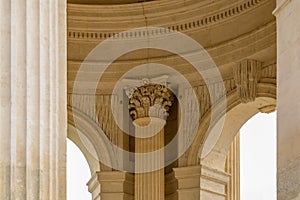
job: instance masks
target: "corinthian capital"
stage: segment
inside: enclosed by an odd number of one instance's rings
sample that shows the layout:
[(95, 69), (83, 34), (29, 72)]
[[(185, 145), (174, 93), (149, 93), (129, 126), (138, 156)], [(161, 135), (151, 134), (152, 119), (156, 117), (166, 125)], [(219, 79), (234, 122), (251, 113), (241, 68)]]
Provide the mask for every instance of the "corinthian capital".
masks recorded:
[(149, 117), (155, 117), (159, 118), (166, 119), (169, 114), (168, 112), (174, 101), (174, 97), (172, 92), (166, 86), (158, 84), (151, 84), (151, 83), (136, 88), (135, 90), (130, 97), (129, 106), (129, 112), (133, 120), (140, 118)]

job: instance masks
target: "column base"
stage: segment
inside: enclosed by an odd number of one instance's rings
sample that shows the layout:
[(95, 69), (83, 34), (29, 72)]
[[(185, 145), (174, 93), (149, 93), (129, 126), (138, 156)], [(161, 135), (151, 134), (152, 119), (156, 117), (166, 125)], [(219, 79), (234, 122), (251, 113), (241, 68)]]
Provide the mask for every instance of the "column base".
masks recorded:
[(97, 172), (95, 173), (87, 184), (89, 188), (89, 192), (93, 193), (92, 194), (93, 200), (127, 200), (133, 200), (134, 198), (134, 176), (131, 174), (124, 172), (114, 171), (111, 171), (107, 172)]
[(230, 175), (224, 172), (217, 170), (202, 165), (200, 166), (195, 166), (179, 168), (174, 168), (175, 176), (178, 182), (178, 188), (177, 190), (178, 200), (182, 200), (186, 199), (193, 200), (200, 200), (198, 199), (207, 200), (226, 200), (226, 185), (228, 184)]

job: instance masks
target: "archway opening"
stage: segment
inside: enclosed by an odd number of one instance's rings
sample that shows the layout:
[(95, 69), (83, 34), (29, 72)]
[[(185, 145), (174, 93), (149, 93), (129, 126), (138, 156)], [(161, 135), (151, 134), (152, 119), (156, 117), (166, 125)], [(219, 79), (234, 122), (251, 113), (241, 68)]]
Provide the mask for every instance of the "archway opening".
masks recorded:
[(240, 130), (240, 184), (241, 200), (251, 200), (255, 199), (260, 200), (276, 200), (276, 112), (274, 112), (269, 114), (259, 113), (252, 117)]
[(90, 178), (90, 171), (89, 166), (83, 154), (80, 150), (71, 140), (67, 139), (67, 200), (71, 200), (78, 199), (88, 200), (92, 199), (92, 197), (88, 190), (88, 188), (86, 184)]

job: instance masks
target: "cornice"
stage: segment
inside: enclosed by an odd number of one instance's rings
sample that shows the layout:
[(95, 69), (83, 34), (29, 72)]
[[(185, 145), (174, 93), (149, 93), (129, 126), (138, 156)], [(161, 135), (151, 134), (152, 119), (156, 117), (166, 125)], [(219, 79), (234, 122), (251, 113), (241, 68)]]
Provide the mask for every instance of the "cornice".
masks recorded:
[[(114, 18), (116, 19), (121, 17), (123, 19), (127, 18), (130, 19), (138, 15), (142, 15), (146, 13), (149, 14), (153, 13), (158, 16), (160, 16), (164, 13), (168, 12), (170, 15), (170, 12), (175, 13), (174, 8), (177, 11), (182, 11), (183, 6), (187, 9), (192, 9), (192, 7), (201, 7), (215, 5), (216, 2), (211, 3), (211, 0), (171, 0), (173, 1), (165, 0), (161, 0), (157, 1), (152, 1), (139, 3), (135, 4), (109, 5), (90, 5), (76, 4), (68, 3), (68, 11), (77, 15), (72, 14), (75, 18), (79, 16), (88, 17), (92, 17), (89, 19), (97, 18), (100, 16), (103, 18)], [(225, 2), (235, 1), (233, 0), (220, 0), (216, 3)]]
[[(133, 5), (109, 6), (81, 6), (69, 4), (68, 13), (68, 40), (80, 40), (99, 41), (113, 36), (124, 30), (131, 29), (130, 25), (137, 27), (146, 26), (153, 26), (164, 27), (161, 32), (150, 33), (152, 34), (161, 34), (168, 29), (174, 31), (186, 32), (204, 29), (210, 26), (221, 24), (240, 16), (258, 7), (271, 2), (270, 0), (242, 0), (229, 4), (228, 1), (221, 0), (213, 3), (208, 3), (211, 1), (187, 1), (186, 6), (179, 0), (174, 1), (155, 1), (144, 3), (142, 9), (140, 4)], [(119, 34), (118, 37), (123, 39), (143, 37), (146, 34), (138, 32), (134, 32), (131, 34)], [(86, 13), (90, 13), (89, 17)], [(226, 1), (228, 5), (224, 4)]]
[[(222, 65), (227, 64), (233, 62), (237, 62), (238, 60), (255, 53), (261, 50), (276, 44), (276, 21), (272, 21), (257, 29), (240, 36), (213, 46), (206, 47), (205, 49), (215, 61), (217, 65)], [(145, 61), (149, 61), (149, 58), (139, 58), (141, 59), (119, 60), (114, 64), (126, 65), (127, 64), (139, 63)], [(151, 62), (158, 62), (163, 59), (164, 60), (168, 60), (172, 61), (178, 55), (169, 54), (171, 55), (160, 57), (151, 57)], [(80, 60), (68, 60), (69, 63), (79, 65), (82, 61)], [(97, 63), (102, 63), (99, 61), (87, 60), (84, 62), (92, 64)], [(189, 52), (184, 56), (190, 56), (195, 52)]]

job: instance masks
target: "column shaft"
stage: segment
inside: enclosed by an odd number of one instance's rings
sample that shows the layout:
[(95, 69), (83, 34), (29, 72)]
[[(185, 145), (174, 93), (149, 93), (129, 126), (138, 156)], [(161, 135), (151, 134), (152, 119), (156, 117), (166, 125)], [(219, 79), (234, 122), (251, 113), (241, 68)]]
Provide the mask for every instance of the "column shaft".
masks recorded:
[(299, 85), (300, 69), (299, 71), (300, 61), (299, 57), (300, 53), (300, 25), (299, 21), (300, 17), (300, 1), (294, 0), (277, 0), (277, 7), (274, 13), (277, 18), (277, 83), (278, 87), (277, 92), (277, 181), (277, 200), (296, 200), (300, 199), (300, 148), (299, 144), (300, 138), (300, 98)]
[(24, 1), (4, 0), (0, 2), (0, 57), (1, 61), (0, 70), (0, 130), (0, 200), (17, 199), (57, 199), (61, 200), (65, 199), (65, 150), (66, 128), (66, 44), (66, 2), (57, 0), (28, 0)]
[[(135, 174), (135, 200), (164, 200), (164, 168), (150, 172), (144, 173), (139, 173)], [(165, 124), (165, 120), (159, 119), (159, 121), (152, 122), (154, 123), (153, 126), (150, 126), (145, 129), (143, 128), (146, 124), (140, 121), (144, 119), (139, 119), (134, 122), (139, 121), (136, 126), (135, 132), (139, 135), (148, 135), (147, 133), (154, 131), (155, 135), (151, 137), (145, 138), (141, 138), (135, 137), (135, 153), (142, 153), (153, 152), (160, 149), (164, 147), (164, 128), (163, 128), (157, 132), (157, 129), (163, 127), (161, 123)], [(164, 162), (164, 156), (159, 154), (156, 155), (158, 156), (150, 157), (147, 159), (139, 159), (139, 157), (135, 157), (135, 167), (138, 172), (148, 168), (152, 166), (154, 170), (156, 165), (160, 165), (158, 163)]]
[(128, 92), (128, 94), (130, 99), (128, 108), (131, 116), (134, 121), (135, 129), (135, 200), (163, 200), (165, 195), (164, 172), (164, 129), (166, 122), (166, 120), (169, 114), (168, 112), (174, 101), (173, 93), (167, 87), (164, 81), (164, 85), (149, 83), (147, 83), (134, 89), (134, 93)]

